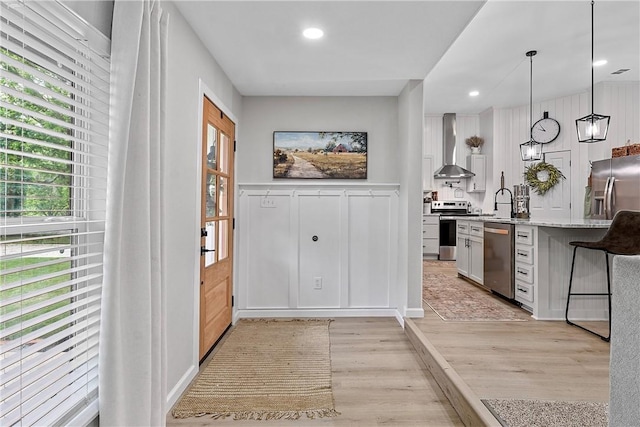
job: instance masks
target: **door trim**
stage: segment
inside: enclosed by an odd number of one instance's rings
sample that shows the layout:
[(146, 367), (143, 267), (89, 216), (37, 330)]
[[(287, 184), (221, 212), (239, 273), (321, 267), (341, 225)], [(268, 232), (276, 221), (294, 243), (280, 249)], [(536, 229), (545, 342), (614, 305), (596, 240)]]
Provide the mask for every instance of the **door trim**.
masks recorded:
[[(194, 227), (193, 232), (194, 264), (193, 268), (194, 276), (192, 287), (194, 294), (192, 344), (192, 362), (197, 371), (199, 364), (199, 345), (200, 335), (199, 330), (200, 308), (200, 226), (200, 218), (201, 212), (200, 207), (202, 202), (201, 191), (197, 191), (196, 200), (197, 209), (193, 218)], [(195, 188), (200, 189), (202, 176), (202, 160), (201, 156), (203, 132), (202, 128), (204, 101), (205, 96), (211, 101), (226, 115), (235, 123), (235, 137), (237, 141), (239, 125), (237, 118), (228, 107), (203, 80), (199, 77), (198, 90), (198, 103), (197, 140), (194, 146), (198, 148), (194, 157), (196, 174)], [(237, 284), (237, 266), (238, 246), (237, 233), (233, 232), (233, 282)], [(233, 173), (234, 181), (233, 192), (234, 215), (236, 215), (238, 204), (238, 187), (236, 169), (234, 166)], [(235, 305), (232, 309), (232, 325), (237, 322), (237, 308)], [(231, 291), (235, 298), (236, 286)]]

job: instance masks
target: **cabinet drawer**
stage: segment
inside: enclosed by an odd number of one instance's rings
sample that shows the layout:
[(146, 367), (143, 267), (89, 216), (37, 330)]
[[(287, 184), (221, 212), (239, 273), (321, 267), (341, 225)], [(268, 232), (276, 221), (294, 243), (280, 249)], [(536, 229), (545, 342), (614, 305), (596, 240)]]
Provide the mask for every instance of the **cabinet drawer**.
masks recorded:
[(431, 237), (438, 238), (439, 234), (439, 225), (427, 224), (428, 225), (423, 225), (423, 237)]
[(515, 254), (515, 258), (516, 262), (532, 265), (534, 261), (534, 255), (533, 246), (516, 245)]
[(473, 236), (481, 237), (485, 237), (483, 236), (484, 228), (483, 223), (479, 222), (473, 222), (469, 223), (469, 234)]
[(439, 224), (439, 215), (423, 215), (423, 225), (434, 225), (438, 226)]
[(423, 254), (438, 254), (439, 252), (439, 244), (438, 239), (423, 239)]
[(533, 278), (533, 266), (519, 263), (516, 263), (515, 268), (515, 279), (528, 283), (532, 284), (534, 283)]
[(516, 227), (515, 239), (515, 243), (518, 244), (533, 245), (533, 237), (534, 231), (533, 227), (521, 226)]
[(533, 285), (520, 282), (516, 281), (515, 288), (515, 292), (516, 300), (523, 302), (524, 301), (532, 303), (534, 302), (534, 287)]
[(462, 222), (458, 221), (457, 224), (457, 233), (460, 234), (469, 234), (469, 223), (467, 222)]

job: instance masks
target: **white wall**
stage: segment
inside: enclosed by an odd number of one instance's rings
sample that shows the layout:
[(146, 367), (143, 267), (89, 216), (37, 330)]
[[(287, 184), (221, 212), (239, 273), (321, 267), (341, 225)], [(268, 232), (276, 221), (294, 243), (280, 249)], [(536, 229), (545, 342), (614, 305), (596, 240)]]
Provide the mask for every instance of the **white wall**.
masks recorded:
[[(491, 154), (492, 146), (491, 136), (485, 133), (491, 126), (483, 125), (483, 131), (480, 130), (480, 116), (456, 114), (456, 164), (467, 169), (467, 157), (470, 153), (470, 149), (465, 145), (465, 139), (476, 134), (486, 139), (481, 154)], [(443, 166), (443, 130), (442, 115), (425, 115), (423, 155), (433, 155), (434, 163), (434, 171)], [(473, 207), (478, 207), (488, 212), (492, 207), (485, 200), (485, 193), (466, 193), (467, 180), (463, 179), (451, 187), (445, 185), (445, 179), (434, 179), (433, 189), (437, 191), (439, 200), (466, 200), (471, 202)], [(488, 164), (486, 171), (491, 171)], [(487, 194), (491, 187), (487, 186)]]
[[(396, 308), (395, 297), (397, 254), (393, 249), (397, 245), (398, 203), (397, 191), (400, 172), (397, 97), (245, 97), (243, 101), (243, 131), (237, 147), (237, 170), (239, 186), (238, 230), (239, 242), (238, 315), (244, 316), (279, 315), (346, 315), (373, 314), (390, 315)], [(368, 135), (368, 171), (366, 180), (314, 180), (274, 179), (272, 169), (273, 131), (366, 131)], [(369, 272), (380, 271), (366, 287), (361, 280), (363, 268)], [(322, 289), (314, 289), (315, 277), (322, 277)], [(371, 252), (368, 243), (381, 243)], [(267, 207), (260, 205), (263, 199), (271, 200)], [(312, 233), (320, 238), (317, 242), (310, 241)]]
[(354, 185), (281, 185), (274, 189), (266, 185), (240, 185), (239, 210), (242, 214), (237, 229), (241, 250), (237, 262), (239, 276), (236, 289), (237, 308), (239, 317), (292, 317), (396, 315), (395, 289), (397, 274), (397, 262), (398, 186), (370, 184), (365, 187)]
[(219, 66), (204, 47), (172, 3), (166, 2), (161, 5), (169, 14), (168, 85), (166, 100), (167, 134), (164, 161), (163, 247), (165, 268), (163, 273), (167, 284), (167, 340), (168, 360), (167, 385), (169, 406), (175, 401), (198, 370), (197, 341), (193, 343), (199, 327), (196, 323), (196, 301), (199, 281), (197, 268), (199, 241), (198, 229), (200, 220), (200, 179), (198, 168), (201, 145), (199, 138), (201, 125), (199, 121), (201, 96), (199, 89), (199, 78), (203, 81), (223, 103), (227, 113), (240, 117), (242, 98)]
[[(291, 179), (272, 179), (273, 131), (368, 131), (368, 173), (366, 181), (346, 181), (351, 183), (355, 182), (378, 183), (397, 183), (399, 178), (399, 167), (397, 159), (398, 144), (397, 97), (244, 97), (243, 104), (244, 125), (237, 149), (237, 176), (239, 184), (256, 183), (292, 183)], [(327, 180), (322, 183), (332, 182), (336, 180)], [(295, 180), (302, 183), (309, 180)]]
[[(584, 190), (590, 171), (589, 161), (611, 158), (611, 148), (624, 145), (629, 138), (632, 142), (640, 142), (640, 82), (606, 82), (596, 85), (595, 98), (596, 102), (595, 113), (611, 115), (610, 129), (607, 140), (599, 143), (587, 144), (578, 143), (575, 125), (575, 120), (590, 113), (590, 92), (569, 95), (533, 104), (533, 121), (540, 119), (545, 111), (560, 123), (561, 131), (556, 140), (543, 146), (543, 152), (571, 151), (570, 191), (571, 205), (571, 217), (575, 219), (583, 217)], [(494, 110), (494, 132), (495, 146), (493, 158), (493, 175), (494, 187), (498, 187), (500, 171), (505, 170), (505, 186), (509, 187), (524, 182), (523, 175), (524, 169), (527, 164), (520, 159), (519, 144), (528, 140), (529, 124), (529, 105), (507, 109)]]
[(400, 186), (398, 271), (398, 289), (399, 305), (406, 303), (406, 310), (404, 314), (409, 317), (422, 317), (424, 313), (422, 306), (422, 192), (422, 155), (424, 127), (423, 101), (424, 97), (424, 85), (422, 81), (410, 80), (399, 96), (398, 120), (399, 126), (399, 144)]
[[(533, 103), (533, 122), (539, 120), (545, 111), (560, 123), (561, 131), (557, 139), (543, 147), (543, 153), (569, 151), (571, 159), (570, 175), (567, 180), (571, 187), (568, 191), (571, 203), (571, 217), (575, 219), (583, 217), (584, 190), (590, 170), (589, 161), (611, 158), (611, 148), (624, 145), (629, 138), (632, 143), (640, 143), (640, 82), (607, 82), (596, 85), (596, 113), (606, 114), (612, 117), (607, 141), (587, 145), (578, 143), (574, 120), (590, 113), (590, 91)], [(487, 155), (487, 177), (485, 193), (463, 193), (462, 198), (482, 207), (485, 213), (493, 212), (494, 195), (500, 186), (500, 174), (504, 171), (506, 188), (512, 189), (515, 184), (524, 183), (523, 172), (528, 163), (521, 160), (519, 145), (529, 139), (529, 104), (521, 106), (501, 109), (490, 109), (478, 115), (457, 115), (458, 137), (456, 147), (458, 165), (465, 166), (464, 156), (469, 152), (463, 141), (466, 137), (476, 133), (486, 139), (481, 152)], [(434, 156), (434, 169), (442, 164), (442, 115), (430, 115), (425, 117), (425, 140), (423, 152)], [(440, 199), (455, 199), (455, 190), (444, 186), (440, 180), (433, 180)], [(499, 205), (498, 216), (508, 216), (509, 205)], [(532, 217), (548, 216), (548, 209), (532, 211)], [(532, 198), (540, 197), (532, 194)]]

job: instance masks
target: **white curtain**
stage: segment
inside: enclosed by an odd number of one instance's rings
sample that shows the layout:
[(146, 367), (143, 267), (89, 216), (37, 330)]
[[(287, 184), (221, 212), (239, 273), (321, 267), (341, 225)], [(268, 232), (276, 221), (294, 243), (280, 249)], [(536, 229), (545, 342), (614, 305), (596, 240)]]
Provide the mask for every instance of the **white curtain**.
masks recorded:
[(163, 278), (162, 223), (162, 154), (164, 143), (164, 102), (166, 67), (167, 17), (157, 1), (138, 1), (115, 0), (112, 39), (110, 133), (103, 300), (100, 342), (100, 369), (99, 384), (100, 424), (106, 426), (164, 426), (166, 409), (166, 361), (165, 296)]

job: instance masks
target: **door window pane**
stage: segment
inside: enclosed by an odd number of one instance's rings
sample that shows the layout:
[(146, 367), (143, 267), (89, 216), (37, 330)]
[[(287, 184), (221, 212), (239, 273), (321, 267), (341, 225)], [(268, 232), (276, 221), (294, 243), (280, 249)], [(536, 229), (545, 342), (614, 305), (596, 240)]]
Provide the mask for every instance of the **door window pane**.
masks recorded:
[(207, 126), (207, 167), (212, 169), (216, 169), (217, 151), (217, 129), (209, 123)]
[(229, 220), (224, 220), (219, 222), (219, 234), (218, 249), (219, 253), (218, 254), (219, 260), (222, 260), (228, 257), (229, 228)]
[(228, 216), (228, 205), (227, 207), (228, 199), (228, 179), (223, 177), (219, 177), (219, 189), (218, 187), (219, 193), (219, 216)]
[[(216, 245), (216, 222), (212, 221), (206, 223), (205, 226), (207, 233), (205, 240), (205, 248), (209, 250), (217, 250)], [(205, 252), (205, 267), (208, 267), (216, 262), (216, 251), (212, 252)]]
[(216, 181), (216, 175), (212, 174), (207, 174), (206, 189), (206, 208), (205, 206), (206, 213), (206, 217), (208, 218), (216, 216), (216, 204), (217, 200)]
[(219, 170), (223, 173), (228, 174), (229, 172), (229, 158), (230, 142), (229, 137), (225, 134), (221, 132), (220, 151), (220, 166)]

